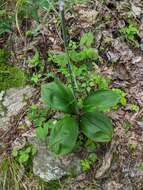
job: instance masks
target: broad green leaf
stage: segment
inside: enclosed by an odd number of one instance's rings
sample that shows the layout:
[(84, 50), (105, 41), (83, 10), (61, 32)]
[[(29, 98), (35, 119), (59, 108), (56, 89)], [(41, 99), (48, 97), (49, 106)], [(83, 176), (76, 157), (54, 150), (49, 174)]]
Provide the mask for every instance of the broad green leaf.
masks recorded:
[(108, 90), (99, 90), (97, 91), (91, 95), (86, 98), (85, 99), (83, 102), (83, 109), (87, 112), (96, 110), (101, 111), (106, 111), (111, 108), (117, 105), (117, 102), (118, 104), (120, 100), (120, 96), (116, 93), (112, 91)]
[(64, 155), (72, 151), (75, 146), (77, 140), (78, 134), (78, 124), (75, 118), (68, 116), (66, 116), (66, 117), (58, 121), (55, 126), (53, 126), (50, 137), (49, 142), (49, 146), (52, 152), (53, 152), (58, 155)]
[(94, 37), (92, 33), (91, 32), (87, 32), (89, 33), (85, 33), (81, 38), (80, 41), (80, 45), (91, 46), (92, 42), (93, 44)]
[(100, 112), (88, 112), (90, 113), (86, 113), (81, 117), (80, 126), (81, 128), (83, 133), (90, 139), (96, 142), (108, 142), (112, 139), (113, 131), (112, 123), (110, 119), (107, 116)]
[(41, 93), (42, 99), (50, 108), (55, 109), (62, 111), (66, 113), (75, 113), (76, 111), (76, 104), (75, 99), (70, 88), (66, 87), (59, 81), (55, 81), (42, 86), (42, 90)]

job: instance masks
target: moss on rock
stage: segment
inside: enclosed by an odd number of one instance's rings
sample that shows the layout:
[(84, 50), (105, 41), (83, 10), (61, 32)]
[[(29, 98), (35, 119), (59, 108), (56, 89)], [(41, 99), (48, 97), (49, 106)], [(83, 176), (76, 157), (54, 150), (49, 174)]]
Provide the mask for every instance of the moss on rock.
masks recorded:
[(8, 88), (17, 87), (23, 86), (26, 82), (26, 78), (27, 78), (25, 74), (22, 70), (19, 69), (14, 66), (8, 64), (8, 61), (9, 55), (5, 50), (1, 49), (0, 50), (0, 91), (10, 89)]

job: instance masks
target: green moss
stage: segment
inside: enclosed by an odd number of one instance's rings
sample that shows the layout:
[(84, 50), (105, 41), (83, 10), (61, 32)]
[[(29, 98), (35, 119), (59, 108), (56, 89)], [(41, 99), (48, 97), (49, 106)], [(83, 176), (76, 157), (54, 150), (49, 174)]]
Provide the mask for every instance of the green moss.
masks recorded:
[(23, 86), (26, 82), (26, 78), (27, 78), (25, 74), (22, 70), (19, 69), (14, 66), (9, 65), (8, 62), (9, 55), (8, 54), (5, 50), (1, 49), (0, 50), (0, 91), (8, 89), (12, 87), (18, 87)]

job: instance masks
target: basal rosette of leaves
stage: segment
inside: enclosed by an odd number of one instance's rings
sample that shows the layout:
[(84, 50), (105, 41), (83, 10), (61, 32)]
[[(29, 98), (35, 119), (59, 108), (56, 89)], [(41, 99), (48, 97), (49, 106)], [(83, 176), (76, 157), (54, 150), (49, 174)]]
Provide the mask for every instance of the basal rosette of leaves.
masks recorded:
[(106, 116), (104, 112), (117, 105), (120, 100), (120, 96), (116, 93), (112, 91), (108, 90), (98, 90), (82, 100), (82, 103), (77, 100), (74, 96), (71, 89), (65, 86), (62, 82), (58, 81), (54, 81), (43, 85), (41, 91), (41, 95), (42, 99), (47, 105), (51, 109), (63, 112), (65, 115), (56, 122), (55, 124), (51, 123), (48, 124), (44, 127), (39, 129), (37, 128), (39, 136), (42, 140), (48, 138), (49, 149), (57, 155), (64, 155), (71, 152), (74, 148), (76, 144), (78, 138), (81, 133), (90, 139), (95, 142), (107, 142), (111, 141), (113, 134), (113, 128), (111, 119)]

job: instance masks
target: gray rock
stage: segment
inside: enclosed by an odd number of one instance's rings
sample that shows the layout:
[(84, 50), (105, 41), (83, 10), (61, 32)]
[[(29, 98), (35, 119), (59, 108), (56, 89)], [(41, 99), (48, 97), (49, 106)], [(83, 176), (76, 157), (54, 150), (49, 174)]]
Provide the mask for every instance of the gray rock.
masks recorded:
[(69, 175), (74, 176), (79, 175), (82, 171), (80, 163), (80, 159), (74, 154), (70, 154), (66, 156), (58, 157), (57, 157), (52, 153), (49, 151), (48, 151), (46, 143), (39, 140), (38, 140), (34, 131), (32, 131), (30, 135), (28, 131), (28, 133), (24, 136), (27, 136), (29, 142), (37, 149), (37, 153), (33, 161), (33, 170), (34, 174), (38, 176), (44, 180), (44, 181), (48, 182), (52, 180), (57, 180), (63, 177), (64, 176)]
[(137, 56), (133, 58), (132, 61), (133, 64), (136, 64), (142, 61), (142, 57), (141, 56)]
[(132, 7), (133, 14), (136, 16), (140, 16), (142, 12), (142, 9), (141, 8), (136, 6), (135, 4), (131, 3)]
[(140, 48), (143, 52), (143, 41), (140, 45)]
[(17, 88), (19, 89), (13, 88), (6, 91), (5, 96), (3, 92), (0, 93), (0, 117), (0, 128), (4, 129), (2, 130), (7, 130), (9, 125), (10, 119), (13, 116), (17, 115), (20, 111), (26, 104), (26, 101), (24, 101), (24, 95), (27, 99), (28, 98), (32, 97), (33, 91), (34, 93), (34, 88), (30, 87), (31, 86), (27, 86), (24, 88)]
[(120, 59), (120, 55), (117, 53), (113, 53), (115, 52), (108, 51), (107, 53), (107, 57), (109, 61), (115, 63)]

